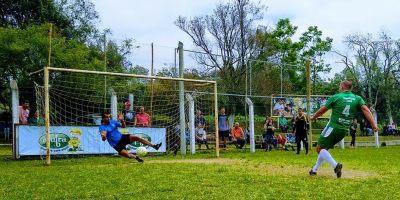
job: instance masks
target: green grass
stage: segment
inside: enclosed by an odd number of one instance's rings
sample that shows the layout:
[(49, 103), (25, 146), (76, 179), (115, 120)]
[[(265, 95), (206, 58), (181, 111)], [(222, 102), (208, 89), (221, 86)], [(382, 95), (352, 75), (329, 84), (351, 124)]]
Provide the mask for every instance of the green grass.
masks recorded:
[(375, 199), (400, 199), (400, 146), (379, 148), (335, 149), (331, 151), (336, 160), (344, 164), (342, 179), (337, 179), (329, 165), (325, 162), (317, 177), (309, 177), (308, 171), (315, 161), (317, 154), (313, 152), (309, 155), (296, 155), (291, 151), (274, 151), (270, 152), (258, 151), (254, 154), (233, 149), (228, 152), (221, 151), (221, 159), (217, 160), (212, 153), (201, 152), (193, 156), (189, 155), (184, 157), (162, 156), (147, 157), (144, 164), (139, 164), (129, 159), (111, 156), (96, 156), (79, 158), (59, 159), (54, 159), (51, 166), (44, 166), (43, 160), (20, 160), (16, 161), (11, 159), (11, 149), (7, 147), (0, 147), (0, 199)]

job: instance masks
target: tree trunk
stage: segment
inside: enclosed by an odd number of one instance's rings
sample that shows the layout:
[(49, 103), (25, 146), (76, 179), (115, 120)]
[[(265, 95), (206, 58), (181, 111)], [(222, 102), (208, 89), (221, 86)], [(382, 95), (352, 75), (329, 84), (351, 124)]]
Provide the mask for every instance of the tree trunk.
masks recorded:
[(391, 109), (390, 100), (387, 96), (386, 101), (386, 114), (389, 120), (389, 123), (392, 124), (393, 122), (393, 118)]

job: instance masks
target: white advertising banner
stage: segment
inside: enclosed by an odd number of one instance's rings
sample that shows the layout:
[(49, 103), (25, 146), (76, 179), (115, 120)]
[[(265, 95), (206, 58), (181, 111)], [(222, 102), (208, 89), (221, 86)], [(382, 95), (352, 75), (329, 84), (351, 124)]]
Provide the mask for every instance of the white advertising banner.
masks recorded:
[[(108, 154), (117, 153), (109, 144), (107, 141), (102, 141), (100, 136), (98, 127), (62, 126), (50, 126), (50, 146), (51, 154), (55, 155), (68, 154)], [(41, 155), (45, 154), (46, 147), (45, 126), (17, 126), (19, 154), (21, 156), (26, 156)], [(150, 147), (142, 145), (141, 143), (137, 142), (127, 145), (127, 150), (132, 153), (136, 152), (137, 147), (143, 146), (147, 148), (148, 152), (166, 152), (166, 128), (133, 128), (120, 128), (120, 132), (124, 134), (133, 134), (149, 141), (154, 144), (162, 142), (162, 147), (157, 151)]]

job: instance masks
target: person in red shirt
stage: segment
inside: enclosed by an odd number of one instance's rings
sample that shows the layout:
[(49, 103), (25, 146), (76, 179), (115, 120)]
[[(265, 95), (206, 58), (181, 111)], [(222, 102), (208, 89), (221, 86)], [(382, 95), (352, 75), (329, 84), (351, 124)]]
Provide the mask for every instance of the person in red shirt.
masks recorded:
[(29, 110), (29, 103), (30, 102), (26, 101), (20, 106), (19, 107), (19, 123), (23, 125), (26, 125), (28, 123), (28, 119), (30, 111)]
[(284, 137), (280, 134), (279, 133), (277, 137), (278, 141), (278, 145), (281, 145), (283, 149), (284, 150), (288, 151), (290, 150), (286, 147), (290, 146), (291, 146), (291, 147), (294, 152), (294, 147), (288, 143), (287, 142), (287, 138)]
[(134, 125), (136, 127), (150, 127), (151, 125), (151, 119), (150, 115), (145, 112), (144, 110), (144, 106), (140, 106), (138, 111), (135, 116)]
[(233, 139), (233, 142), (237, 148), (242, 149), (245, 144), (245, 141), (243, 129), (240, 126), (238, 122), (235, 122), (234, 126), (231, 130), (231, 135)]

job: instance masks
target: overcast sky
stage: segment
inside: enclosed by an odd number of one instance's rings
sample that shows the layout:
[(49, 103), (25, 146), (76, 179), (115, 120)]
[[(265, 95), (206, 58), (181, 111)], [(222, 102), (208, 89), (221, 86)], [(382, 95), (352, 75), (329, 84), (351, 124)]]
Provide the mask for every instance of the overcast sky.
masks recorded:
[[(136, 64), (148, 67), (151, 62), (150, 43), (154, 42), (155, 60), (155, 66), (157, 70), (164, 65), (172, 65), (174, 61), (174, 48), (180, 40), (184, 43), (186, 49), (195, 49), (189, 37), (173, 24), (179, 15), (189, 17), (210, 14), (219, 0), (149, 0), (145, 1), (133, 0), (92, 0), (100, 16), (100, 28), (110, 28), (112, 32), (112, 39), (119, 41), (125, 38), (133, 38), (136, 43), (131, 60)], [(400, 1), (396, 0), (279, 0), (262, 0), (261, 3), (266, 6), (264, 19), (259, 25), (272, 26), (281, 18), (289, 18), (293, 25), (298, 26), (298, 34), (304, 32), (309, 26), (317, 25), (324, 35), (333, 38), (333, 48), (344, 52), (345, 48), (342, 43), (344, 36), (354, 33), (371, 33), (376, 35), (383, 30), (388, 31), (394, 39), (400, 38)], [(333, 55), (328, 55), (327, 59), (333, 68), (332, 72), (340, 72), (344, 67), (334, 61), (338, 59)], [(190, 57), (186, 55), (186, 63), (192, 63)]]

